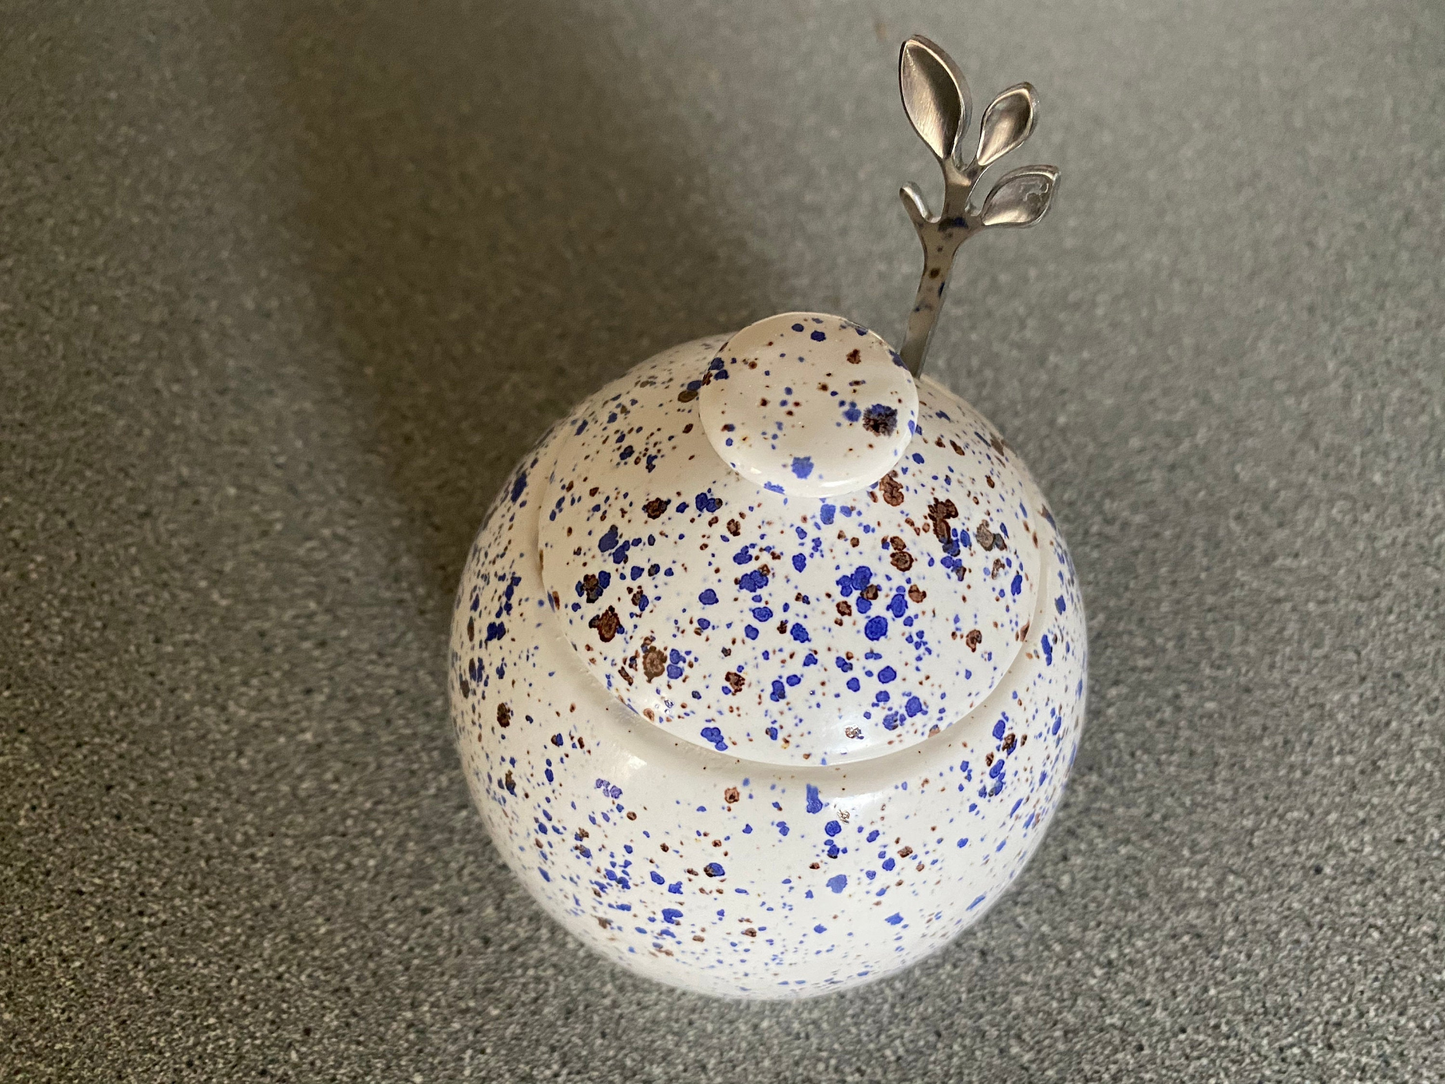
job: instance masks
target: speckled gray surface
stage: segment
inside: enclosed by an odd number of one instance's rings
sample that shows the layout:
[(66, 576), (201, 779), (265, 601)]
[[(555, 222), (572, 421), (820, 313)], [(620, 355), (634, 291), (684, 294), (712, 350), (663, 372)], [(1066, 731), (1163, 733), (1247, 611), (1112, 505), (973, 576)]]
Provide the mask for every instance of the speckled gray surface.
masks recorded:
[[(0, 19), (0, 1079), (27, 1080), (441, 1080), (1428, 1081), (1445, 1078), (1445, 756), (1440, 702), (1445, 660), (1445, 9), (1435, 2), (773, 3), (191, 5), (9, 2)], [(895, 187), (935, 178), (893, 95), (896, 42), (916, 29), (953, 49), (981, 97), (1023, 77), (1040, 87), (1046, 112), (1027, 156), (1063, 166), (1066, 183), (1044, 226), (971, 245), (936, 344), (935, 368), (1005, 431), (1033, 468), (1072, 544), (1091, 611), (1091, 715), (1069, 793), (1040, 855), (984, 924), (916, 971), (857, 992), (792, 1006), (707, 1002), (643, 984), (588, 956), (551, 925), (505, 872), (469, 806), (444, 713), (443, 656), (451, 593), (471, 535), (508, 466), (574, 398), (661, 346), (795, 307), (840, 311), (896, 336), (917, 259)]]

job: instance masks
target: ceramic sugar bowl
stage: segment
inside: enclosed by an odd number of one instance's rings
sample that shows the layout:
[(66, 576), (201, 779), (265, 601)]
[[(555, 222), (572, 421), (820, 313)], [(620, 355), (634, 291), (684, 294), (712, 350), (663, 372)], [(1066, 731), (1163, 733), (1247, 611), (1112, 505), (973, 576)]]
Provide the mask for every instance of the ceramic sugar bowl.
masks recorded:
[(499, 852), (542, 905), (579, 938), (619, 964), (666, 983), (724, 997), (800, 997), (843, 988), (899, 970), (944, 944), (993, 905), (1028, 859), (1057, 806), (1082, 726), (1086, 661), (1083, 608), (1070, 558), (1045, 501), (1007, 442), (966, 402), (918, 374), (954, 251), (971, 232), (997, 224), (1029, 225), (1045, 211), (1057, 174), (1040, 166), (1005, 176), (978, 212), (967, 195), (987, 164), (1028, 136), (1037, 107), (1030, 87), (1008, 90), (985, 111), (978, 154), (964, 166), (956, 148), (968, 122), (967, 86), (944, 52), (918, 37), (904, 45), (900, 75), (910, 119), (944, 164), (945, 212), (931, 217), (914, 189), (904, 197), (925, 248), (925, 269), (902, 355), (865, 327), (825, 313), (783, 313), (721, 337), (684, 344), (652, 358), (577, 406), (514, 471), (472, 547), (456, 600), (449, 671), (454, 724), (470, 788)]

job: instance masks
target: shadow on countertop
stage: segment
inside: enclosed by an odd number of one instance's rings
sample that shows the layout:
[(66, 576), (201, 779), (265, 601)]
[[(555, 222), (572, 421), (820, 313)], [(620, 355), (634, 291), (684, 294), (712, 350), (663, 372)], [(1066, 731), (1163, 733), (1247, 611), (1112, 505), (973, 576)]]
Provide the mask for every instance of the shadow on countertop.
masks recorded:
[(338, 18), (331, 10), (248, 28), (248, 40), (281, 66), (278, 91), (293, 122), (297, 165), (306, 200), (294, 217), (321, 315), (334, 334), (359, 407), (374, 416), (376, 444), (436, 592), (451, 595), (472, 534), (502, 477), (550, 423), (581, 398), (648, 355), (677, 342), (734, 328), (764, 314), (770, 292), (767, 269), (754, 265), (710, 192), (706, 162), (670, 109), (669, 95), (606, 29), (569, 4), (492, 6), (466, 18), (421, 19), (392, 6)]

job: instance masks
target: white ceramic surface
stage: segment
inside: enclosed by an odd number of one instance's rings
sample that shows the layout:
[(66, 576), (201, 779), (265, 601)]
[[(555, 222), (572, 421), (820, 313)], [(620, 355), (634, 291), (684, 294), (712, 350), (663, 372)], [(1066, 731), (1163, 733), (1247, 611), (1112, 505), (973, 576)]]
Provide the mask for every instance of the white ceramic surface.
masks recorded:
[[(505, 486), (472, 548), (457, 598), (449, 672), (454, 724), (471, 791), (501, 854), (547, 910), (603, 955), (647, 977), (717, 996), (796, 997), (842, 988), (907, 967), (982, 915), (1020, 871), (1056, 807), (1082, 726), (1086, 653), (1083, 609), (1068, 552), (1033, 481), (992, 427), (962, 400), (884, 360), (868, 370), (908, 426), (906, 446), (885, 449), (884, 476), (853, 490), (822, 497), (762, 488), (804, 451), (788, 415), (742, 415), (747, 398), (712, 399), (722, 371), (756, 355), (757, 324), (732, 339), (691, 342), (653, 358), (587, 400), (550, 431)], [(783, 436), (735, 471), (714, 452), (722, 406), (757, 433), (782, 420)], [(819, 441), (813, 468), (838, 478), (860, 457), (849, 440)], [(815, 388), (838, 363), (831, 351), (800, 349), (784, 359)], [(844, 332), (888, 350), (882, 340), (834, 316), (785, 313), (786, 326)], [(804, 417), (815, 434), (839, 407), (822, 392)]]

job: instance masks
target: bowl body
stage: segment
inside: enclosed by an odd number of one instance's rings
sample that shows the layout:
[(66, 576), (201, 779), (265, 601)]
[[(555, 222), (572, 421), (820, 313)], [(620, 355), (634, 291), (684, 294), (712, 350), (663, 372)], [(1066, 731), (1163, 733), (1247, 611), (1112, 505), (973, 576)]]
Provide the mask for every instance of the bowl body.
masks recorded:
[[(832, 765), (766, 763), (684, 741), (630, 710), (589, 671), (566, 637), (544, 583), (539, 538), (544, 491), (572, 415), (551, 429), (504, 485), (470, 551), (456, 600), (448, 665), (452, 718), (469, 788), (499, 853), (550, 915), (601, 955), (648, 978), (709, 995), (756, 998), (804, 997), (853, 986), (904, 968), (944, 945), (994, 904), (1032, 855), (1059, 802), (1083, 722), (1087, 652), (1082, 600), (1067, 549), (1039, 492), (1015, 457), (1038, 551), (1038, 595), (1016, 656), (986, 698), (961, 718), (903, 749)], [(704, 372), (722, 339), (686, 343), (641, 364), (597, 397), (653, 384), (663, 376)], [(990, 425), (963, 401), (927, 380), (918, 385), (920, 412), (945, 410), (1006, 448)], [(942, 453), (924, 425), (909, 447), (917, 463)]]

